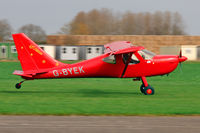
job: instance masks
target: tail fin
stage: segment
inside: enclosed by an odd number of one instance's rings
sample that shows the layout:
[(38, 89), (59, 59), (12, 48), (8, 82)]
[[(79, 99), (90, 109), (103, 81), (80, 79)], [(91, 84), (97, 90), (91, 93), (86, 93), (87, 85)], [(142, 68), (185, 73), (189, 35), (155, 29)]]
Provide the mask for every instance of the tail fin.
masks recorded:
[(45, 71), (45, 69), (56, 67), (63, 65), (64, 64), (56, 60), (51, 57), (36, 44), (24, 34), (22, 33), (18, 33), (20, 34), (13, 34), (13, 38), (15, 43), (18, 54), (18, 58), (20, 61), (22, 69), (25, 73), (30, 74), (35, 73), (39, 73)]

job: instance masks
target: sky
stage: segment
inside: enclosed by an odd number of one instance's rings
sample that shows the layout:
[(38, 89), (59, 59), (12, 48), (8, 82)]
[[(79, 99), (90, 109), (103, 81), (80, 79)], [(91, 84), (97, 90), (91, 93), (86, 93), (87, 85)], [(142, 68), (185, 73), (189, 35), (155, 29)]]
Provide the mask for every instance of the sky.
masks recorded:
[(185, 23), (186, 31), (189, 35), (200, 35), (200, 0), (0, 0), (0, 19), (7, 19), (15, 31), (16, 32), (22, 26), (26, 24), (33, 24), (41, 26), (45, 30), (47, 34), (56, 34), (59, 30), (64, 24), (69, 22), (75, 17), (78, 12), (83, 11), (87, 12), (93, 9), (97, 9), (106, 8), (111, 9), (115, 12), (122, 12), (131, 11), (136, 13), (141, 12), (147, 12), (164, 11), (179, 12), (182, 16)]

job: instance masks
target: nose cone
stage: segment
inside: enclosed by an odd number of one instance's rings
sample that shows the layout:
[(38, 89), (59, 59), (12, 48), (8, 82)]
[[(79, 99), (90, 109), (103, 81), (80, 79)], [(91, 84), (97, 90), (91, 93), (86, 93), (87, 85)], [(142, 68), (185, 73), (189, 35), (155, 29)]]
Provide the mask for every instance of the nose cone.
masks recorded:
[(179, 60), (179, 62), (183, 62), (187, 60), (187, 57), (183, 56), (178, 58)]

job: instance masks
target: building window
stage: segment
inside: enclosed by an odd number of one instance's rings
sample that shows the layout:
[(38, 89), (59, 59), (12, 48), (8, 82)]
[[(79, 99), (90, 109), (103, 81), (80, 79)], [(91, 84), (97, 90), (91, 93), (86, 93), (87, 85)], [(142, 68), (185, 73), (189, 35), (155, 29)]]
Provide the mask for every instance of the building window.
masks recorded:
[(186, 49), (185, 52), (186, 54), (190, 54), (191, 53), (191, 49)]
[(87, 53), (91, 53), (91, 48), (87, 48)]
[(17, 51), (15, 46), (11, 46), (11, 53), (17, 53)]
[(65, 53), (63, 54), (67, 53), (67, 48), (62, 48), (62, 53)]
[(1, 46), (1, 51), (4, 55), (6, 52), (6, 46)]
[(100, 48), (96, 48), (96, 53), (100, 53)]
[(73, 54), (76, 54), (76, 48), (73, 48), (72, 51)]

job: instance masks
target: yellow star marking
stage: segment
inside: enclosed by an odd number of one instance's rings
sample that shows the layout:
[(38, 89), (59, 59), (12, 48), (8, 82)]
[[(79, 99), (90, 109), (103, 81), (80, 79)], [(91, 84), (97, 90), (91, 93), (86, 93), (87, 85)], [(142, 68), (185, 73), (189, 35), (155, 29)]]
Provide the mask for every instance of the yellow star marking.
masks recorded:
[(46, 61), (44, 60), (42, 60), (42, 63), (46, 63)]
[(21, 49), (23, 49), (23, 46), (21, 46)]
[(33, 53), (29, 54), (32, 56), (33, 56)]
[(57, 61), (56, 66), (59, 66), (59, 63)]

